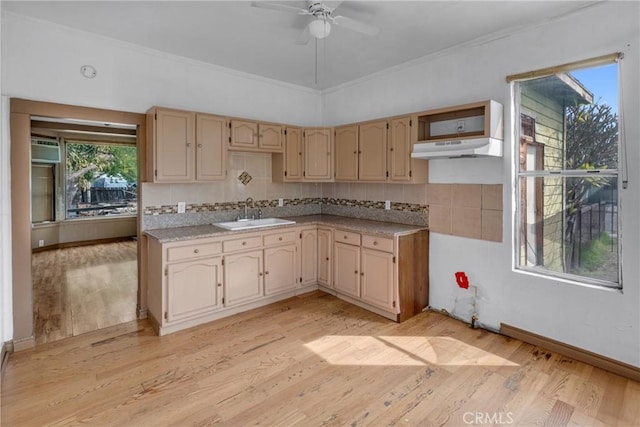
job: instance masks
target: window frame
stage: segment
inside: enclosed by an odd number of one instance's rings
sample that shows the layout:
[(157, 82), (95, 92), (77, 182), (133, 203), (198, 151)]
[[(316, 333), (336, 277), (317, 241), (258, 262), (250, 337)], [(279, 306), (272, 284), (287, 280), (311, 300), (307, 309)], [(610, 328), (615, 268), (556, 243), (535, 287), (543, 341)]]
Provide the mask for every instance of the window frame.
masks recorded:
[[(622, 98), (622, 91), (620, 65), (621, 54), (614, 54), (606, 56), (545, 69), (506, 77), (511, 86), (511, 99), (513, 107), (513, 122), (512, 127), (514, 139), (513, 148), (513, 184), (515, 199), (513, 222), (514, 237), (513, 242), (513, 267), (516, 272), (533, 274), (542, 278), (559, 280), (566, 282), (611, 290), (622, 291), (623, 287), (622, 262), (622, 220), (621, 216), (622, 192), (624, 179), (622, 168), (624, 164), (623, 115), (621, 102)], [(599, 169), (584, 171), (575, 169), (547, 170), (521, 170), (521, 119), (523, 115), (532, 117), (535, 123), (535, 115), (522, 106), (521, 91), (521, 83), (531, 80), (547, 77), (556, 74), (613, 64), (618, 62), (618, 112), (617, 116), (618, 128), (618, 142), (617, 146), (618, 164), (616, 169)], [(594, 173), (603, 178), (612, 178), (616, 180), (617, 188), (616, 192), (617, 212), (616, 230), (617, 234), (617, 242), (616, 246), (618, 275), (617, 282), (594, 278), (578, 274), (555, 271), (540, 265), (529, 266), (521, 262), (522, 258), (523, 231), (527, 228), (522, 216), (527, 213), (522, 211), (522, 179), (530, 177), (535, 178), (562, 178), (563, 192), (563, 205), (566, 203), (566, 178), (577, 177), (593, 177)], [(535, 132), (531, 142), (535, 143)], [(564, 212), (567, 207), (563, 206)]]

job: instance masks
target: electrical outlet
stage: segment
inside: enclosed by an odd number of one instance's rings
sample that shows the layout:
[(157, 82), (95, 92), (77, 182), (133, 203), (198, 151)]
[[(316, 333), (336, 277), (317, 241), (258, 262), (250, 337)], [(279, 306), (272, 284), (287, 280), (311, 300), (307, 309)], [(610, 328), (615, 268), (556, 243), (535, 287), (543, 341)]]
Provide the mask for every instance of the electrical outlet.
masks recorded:
[(278, 201), (278, 205), (279, 207), (283, 207), (284, 205), (284, 203), (283, 198), (279, 198)]
[(391, 201), (387, 200), (385, 202), (385, 210), (390, 210), (391, 208)]
[(178, 202), (177, 207), (177, 212), (180, 213), (185, 213), (186, 209), (186, 203), (184, 202)]
[(38, 246), (41, 247), (45, 246), (44, 245), (44, 240), (40, 239), (38, 242)]
[(458, 133), (466, 131), (465, 130), (465, 121), (463, 120), (461, 120), (457, 122), (457, 131)]

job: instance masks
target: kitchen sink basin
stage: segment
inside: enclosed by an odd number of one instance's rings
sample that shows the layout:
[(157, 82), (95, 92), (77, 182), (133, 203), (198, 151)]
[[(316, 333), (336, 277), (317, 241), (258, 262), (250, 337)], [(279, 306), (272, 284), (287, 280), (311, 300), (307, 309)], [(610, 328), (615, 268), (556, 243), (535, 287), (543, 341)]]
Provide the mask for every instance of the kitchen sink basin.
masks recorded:
[(241, 220), (225, 222), (215, 223), (212, 225), (230, 230), (242, 230), (275, 226), (290, 224), (295, 224), (295, 221), (288, 220), (279, 218), (265, 218), (261, 219), (257, 219)]

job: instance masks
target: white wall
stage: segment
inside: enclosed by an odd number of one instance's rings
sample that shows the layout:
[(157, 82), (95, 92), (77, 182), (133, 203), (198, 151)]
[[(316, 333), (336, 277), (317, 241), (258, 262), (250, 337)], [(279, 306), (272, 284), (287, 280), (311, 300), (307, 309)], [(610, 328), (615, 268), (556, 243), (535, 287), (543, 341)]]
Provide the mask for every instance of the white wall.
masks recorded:
[[(503, 243), (499, 244), (432, 233), (430, 252), (430, 305), (452, 311), (457, 293), (454, 277), (455, 271), (465, 271), (473, 284), (479, 286), (480, 298), (478, 310), (481, 323), (495, 329), (505, 323), (640, 367), (640, 339), (639, 242), (638, 213), (640, 209), (640, 180), (637, 167), (640, 163), (638, 118), (639, 112), (639, 4), (635, 2), (606, 2), (574, 15), (487, 43), (467, 47), (434, 56), (410, 67), (382, 74), (329, 91), (324, 96), (328, 123), (344, 123), (495, 98), (505, 106), (505, 155), (503, 159), (436, 160), (430, 162), (430, 182), (483, 183), (502, 183), (504, 187)], [(507, 75), (607, 54), (624, 51), (622, 82), (629, 162), (629, 189), (623, 191), (621, 218), (623, 222), (623, 269), (624, 293), (614, 292), (513, 272), (513, 241), (512, 218), (515, 207), (512, 198), (512, 127), (510, 86), (504, 81)]]
[[(319, 92), (159, 52), (80, 31), (10, 13), (4, 12), (2, 19), (3, 44), (3, 93), (12, 97), (142, 113), (155, 105), (301, 125), (314, 124), (321, 113), (321, 96)], [(97, 70), (97, 77), (92, 80), (81, 76), (80, 67), (86, 64), (93, 65)]]

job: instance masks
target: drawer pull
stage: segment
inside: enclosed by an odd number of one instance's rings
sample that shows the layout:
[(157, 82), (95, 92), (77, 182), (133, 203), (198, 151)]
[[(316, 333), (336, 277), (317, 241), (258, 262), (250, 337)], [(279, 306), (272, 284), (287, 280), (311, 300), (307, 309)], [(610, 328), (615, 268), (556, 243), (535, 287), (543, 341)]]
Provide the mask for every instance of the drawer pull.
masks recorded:
[(199, 253), (199, 249), (194, 249), (194, 253), (197, 254)]
[(376, 242), (375, 240), (373, 243), (374, 246), (377, 246), (378, 244), (377, 240)]
[(247, 242), (246, 244), (246, 241), (243, 241), (242, 244), (242, 246), (246, 246)]
[(279, 237), (278, 240), (281, 241), (284, 239), (281, 237)]
[(344, 237), (345, 240), (349, 238), (348, 237), (346, 234)]

